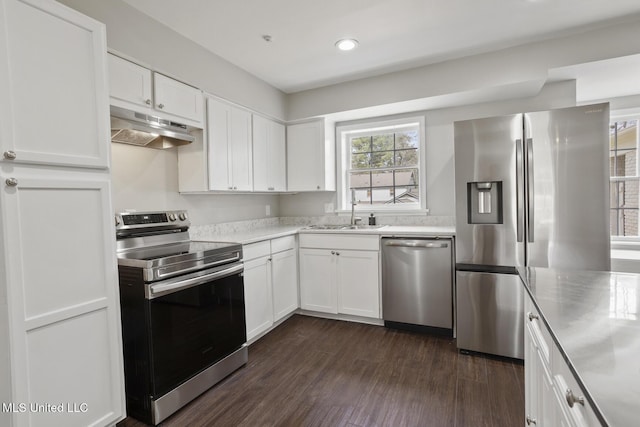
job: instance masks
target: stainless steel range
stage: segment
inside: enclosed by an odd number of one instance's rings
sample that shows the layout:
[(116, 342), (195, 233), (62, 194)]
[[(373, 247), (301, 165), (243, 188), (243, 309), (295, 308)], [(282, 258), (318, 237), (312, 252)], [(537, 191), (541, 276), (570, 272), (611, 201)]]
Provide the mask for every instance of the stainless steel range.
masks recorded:
[(128, 415), (148, 423), (157, 424), (247, 362), (246, 331), (243, 279), (242, 245), (234, 243), (210, 242), (191, 242), (188, 230), (190, 222), (186, 211), (163, 211), (165, 212), (121, 213), (116, 215), (117, 250), (125, 364), (125, 381)]

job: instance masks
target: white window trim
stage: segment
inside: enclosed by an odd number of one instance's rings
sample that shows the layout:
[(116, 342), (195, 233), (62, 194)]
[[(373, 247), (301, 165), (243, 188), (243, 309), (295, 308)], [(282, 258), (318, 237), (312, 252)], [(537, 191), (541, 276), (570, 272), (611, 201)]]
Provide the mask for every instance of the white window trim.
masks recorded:
[(366, 128), (373, 129), (396, 126), (413, 122), (419, 123), (419, 136), (420, 140), (419, 149), (419, 192), (420, 202), (419, 206), (403, 209), (393, 206), (388, 207), (365, 205), (356, 205), (354, 211), (396, 216), (405, 215), (428, 214), (429, 211), (426, 204), (426, 141), (425, 116), (412, 114), (399, 117), (389, 118), (374, 118), (352, 123), (336, 124), (336, 142), (338, 147), (336, 151), (337, 181), (337, 205), (336, 214), (351, 214), (350, 195), (345, 188), (345, 183), (348, 179), (347, 177), (349, 153), (349, 148), (346, 134), (353, 133)]
[[(614, 249), (640, 251), (640, 236), (610, 236), (611, 244), (611, 248)], [(640, 123), (640, 109), (626, 110), (625, 113), (621, 114), (612, 113), (609, 122), (610, 124), (614, 122), (628, 120), (636, 120)], [(634, 179), (640, 179), (640, 176), (634, 177), (610, 177), (609, 182), (617, 180)], [(640, 164), (636, 164), (636, 170), (640, 172)], [(640, 163), (640, 155), (637, 155), (636, 161)]]

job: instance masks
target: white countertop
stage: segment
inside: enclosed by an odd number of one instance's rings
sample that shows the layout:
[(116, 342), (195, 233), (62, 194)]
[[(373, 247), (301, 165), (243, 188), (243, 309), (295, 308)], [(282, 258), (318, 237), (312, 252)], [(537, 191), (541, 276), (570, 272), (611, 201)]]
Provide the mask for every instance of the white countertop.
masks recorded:
[(540, 268), (524, 268), (519, 271), (526, 288), (560, 350), (585, 392), (588, 400), (609, 426), (637, 426), (640, 407), (640, 275), (627, 273), (561, 270)]
[(341, 234), (373, 234), (385, 237), (392, 236), (433, 236), (450, 237), (455, 235), (455, 227), (451, 226), (400, 226), (386, 225), (379, 228), (371, 229), (367, 228), (354, 230), (318, 229), (309, 229), (304, 226), (284, 225), (276, 225), (226, 233), (216, 233), (203, 231), (192, 237), (193, 241), (208, 241), (235, 242), (243, 244), (248, 244), (277, 238), (295, 234), (299, 232), (304, 233)]
[(264, 227), (253, 229), (221, 234), (203, 232), (196, 236), (191, 237), (193, 241), (204, 241), (235, 242), (240, 243), (244, 245), (261, 241), (297, 234), (301, 227), (300, 226), (282, 225), (278, 225), (274, 226)]

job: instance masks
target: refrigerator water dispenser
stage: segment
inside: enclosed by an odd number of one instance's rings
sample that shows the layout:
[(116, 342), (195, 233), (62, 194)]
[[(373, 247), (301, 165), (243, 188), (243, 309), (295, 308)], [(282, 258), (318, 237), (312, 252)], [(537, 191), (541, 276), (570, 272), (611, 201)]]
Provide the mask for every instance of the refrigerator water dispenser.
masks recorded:
[(468, 224), (502, 224), (503, 220), (502, 189), (502, 181), (484, 181), (480, 182), (467, 182), (467, 198)]

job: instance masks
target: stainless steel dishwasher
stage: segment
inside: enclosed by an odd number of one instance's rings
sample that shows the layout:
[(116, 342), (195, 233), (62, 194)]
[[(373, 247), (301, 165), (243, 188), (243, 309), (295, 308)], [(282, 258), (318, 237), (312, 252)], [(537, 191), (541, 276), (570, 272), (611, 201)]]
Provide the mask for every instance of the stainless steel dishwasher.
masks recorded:
[(382, 238), (382, 308), (384, 324), (388, 327), (442, 334), (452, 336), (453, 330), (453, 240), (449, 238)]

